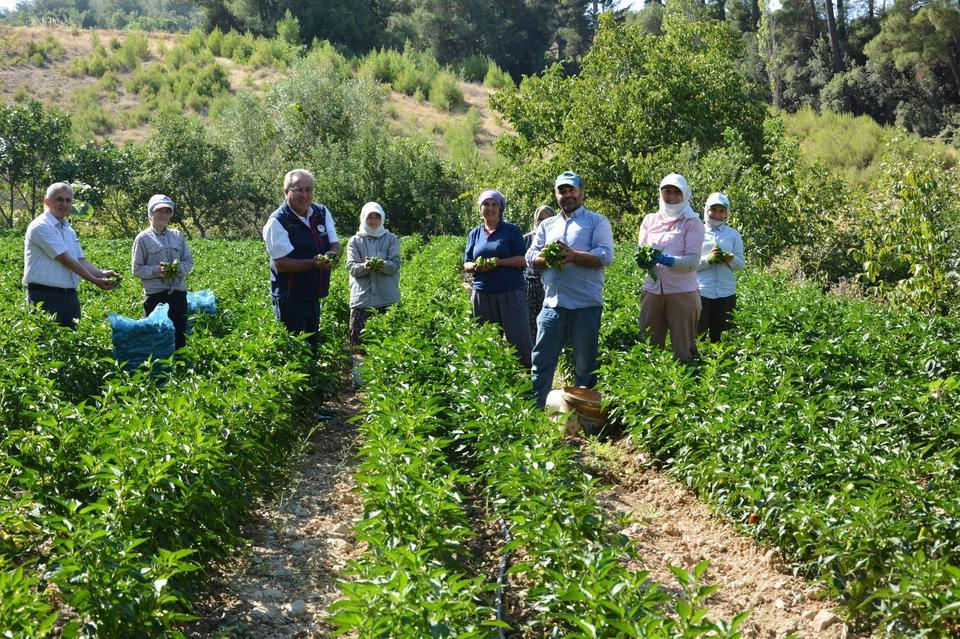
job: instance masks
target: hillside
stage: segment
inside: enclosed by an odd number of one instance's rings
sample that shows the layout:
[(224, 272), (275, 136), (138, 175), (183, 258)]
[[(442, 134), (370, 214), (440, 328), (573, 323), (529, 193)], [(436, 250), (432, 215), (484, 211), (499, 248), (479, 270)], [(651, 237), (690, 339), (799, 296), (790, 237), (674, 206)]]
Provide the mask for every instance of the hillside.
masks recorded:
[[(187, 37), (183, 34), (156, 32), (134, 32), (103, 29), (86, 30), (56, 27), (4, 27), (0, 28), (0, 58), (4, 61), (0, 71), (0, 103), (13, 104), (35, 98), (46, 105), (55, 106), (69, 113), (82, 124), (90, 121), (97, 136), (122, 143), (128, 140), (142, 141), (150, 131), (148, 121), (141, 116), (131, 117), (138, 107), (139, 97), (127, 87), (128, 81), (140, 67), (115, 73), (117, 82), (106, 88), (103, 78), (74, 72), (79, 61), (93, 54), (95, 39), (109, 51), (115, 50), (134, 34), (145, 34), (149, 49), (142, 61), (142, 67), (147, 69), (161, 61), (167, 52)], [(461, 81), (460, 86), (466, 104), (464, 109), (453, 112), (441, 110), (426, 102), (383, 87), (386, 110), (399, 132), (420, 137), (444, 150), (443, 133), (448, 126), (464, 121), (468, 109), (476, 108), (480, 115), (480, 129), (475, 141), (484, 156), (492, 155), (492, 143), (506, 128), (487, 105), (493, 88)], [(272, 83), (286, 74), (285, 70), (239, 63), (228, 57), (214, 56), (214, 60), (225, 70), (229, 91), (250, 90), (261, 94)], [(210, 109), (201, 109), (200, 114), (205, 116)]]

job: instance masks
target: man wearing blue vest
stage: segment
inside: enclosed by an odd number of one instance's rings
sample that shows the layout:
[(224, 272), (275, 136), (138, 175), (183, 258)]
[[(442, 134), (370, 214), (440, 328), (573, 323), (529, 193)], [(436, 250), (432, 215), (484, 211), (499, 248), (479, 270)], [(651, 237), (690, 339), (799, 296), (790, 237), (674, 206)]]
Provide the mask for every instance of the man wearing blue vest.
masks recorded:
[(294, 169), (286, 174), (283, 185), (285, 202), (271, 214), (263, 229), (263, 236), (271, 262), (271, 296), (275, 316), (292, 334), (310, 333), (309, 342), (315, 353), (319, 343), (320, 299), (328, 294), (331, 269), (335, 267), (336, 261), (316, 258), (334, 253), (338, 256), (341, 248), (332, 216), (325, 206), (313, 202), (314, 177), (308, 170)]

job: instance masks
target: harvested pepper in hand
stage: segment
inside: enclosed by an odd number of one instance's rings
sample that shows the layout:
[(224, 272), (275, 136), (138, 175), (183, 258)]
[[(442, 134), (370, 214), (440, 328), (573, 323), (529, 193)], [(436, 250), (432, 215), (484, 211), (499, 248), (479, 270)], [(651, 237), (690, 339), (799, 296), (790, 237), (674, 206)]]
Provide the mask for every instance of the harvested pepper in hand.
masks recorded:
[(169, 281), (175, 280), (180, 274), (180, 259), (175, 259), (171, 262), (165, 262), (161, 261), (160, 265), (163, 279)]
[(318, 254), (314, 259), (317, 263), (322, 264), (330, 264), (331, 268), (335, 268), (339, 263), (340, 258), (340, 254), (336, 252), (330, 251), (324, 254)]
[(377, 257), (370, 257), (368, 260), (368, 268), (372, 270), (378, 270), (382, 268), (384, 264), (384, 259)]
[(715, 264), (725, 263), (729, 261), (734, 257), (732, 253), (723, 250), (716, 246), (715, 250), (711, 251), (708, 257), (708, 263)]
[(635, 261), (638, 267), (647, 271), (647, 275), (649, 275), (654, 282), (658, 279), (654, 268), (655, 264), (654, 260), (658, 256), (662, 254), (662, 250), (648, 245), (638, 245), (635, 255)]
[(563, 269), (562, 261), (564, 250), (557, 242), (546, 245), (539, 255), (545, 260), (547, 268), (552, 268), (557, 267), (559, 271)]
[(495, 268), (497, 265), (497, 257), (489, 257), (491, 258), (481, 256), (475, 260), (475, 268), (481, 268), (485, 267), (489, 265), (491, 268)]

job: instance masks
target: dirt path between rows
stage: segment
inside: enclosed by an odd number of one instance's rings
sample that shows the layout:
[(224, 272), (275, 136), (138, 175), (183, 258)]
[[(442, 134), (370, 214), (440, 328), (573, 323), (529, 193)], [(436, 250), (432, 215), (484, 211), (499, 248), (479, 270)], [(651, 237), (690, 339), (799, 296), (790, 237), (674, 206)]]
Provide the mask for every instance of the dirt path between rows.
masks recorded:
[(791, 573), (774, 550), (760, 547), (751, 539), (740, 534), (727, 522), (711, 514), (707, 506), (687, 489), (664, 473), (651, 467), (646, 457), (633, 449), (623, 440), (602, 449), (609, 458), (599, 461), (588, 445), (582, 447), (589, 463), (599, 468), (616, 469), (603, 475), (616, 484), (600, 493), (601, 503), (608, 512), (629, 514), (633, 522), (620, 532), (636, 542), (653, 580), (670, 590), (678, 584), (668, 565), (680, 566), (689, 570), (702, 560), (709, 560), (710, 566), (705, 577), (705, 583), (722, 585), (706, 602), (709, 617), (714, 620), (731, 619), (741, 611), (752, 610), (740, 627), (746, 639), (780, 639), (793, 635), (798, 639), (851, 639), (855, 636), (833, 611), (834, 602), (821, 595), (814, 584)]
[[(274, 502), (261, 505), (242, 533), (251, 542), (246, 550), (210, 578), (208, 593), (196, 608), (200, 619), (183, 630), (189, 638), (309, 639), (332, 636), (334, 628), (326, 620), (329, 605), (339, 598), (337, 579), (349, 560), (358, 558), (363, 549), (355, 547), (351, 528), (362, 512), (361, 500), (353, 491), (358, 436), (356, 427), (346, 422), (361, 407), (358, 396), (347, 391), (324, 407), (333, 417), (319, 424), (308, 440), (306, 450), (291, 474), (291, 481)], [(705, 580), (722, 586), (706, 603), (712, 619), (729, 619), (745, 609), (752, 612), (741, 626), (745, 639), (781, 639), (793, 635), (798, 639), (852, 639), (856, 637), (832, 611), (834, 603), (818, 594), (817, 586), (792, 574), (773, 551), (762, 548), (716, 516), (688, 490), (648, 464), (647, 459), (622, 440), (602, 449), (603, 460), (581, 440), (577, 440), (590, 467), (602, 469), (613, 485), (600, 494), (601, 503), (610, 514), (628, 514), (633, 522), (621, 531), (637, 543), (652, 579), (669, 590), (677, 583), (668, 564), (691, 568), (704, 558), (711, 563)]]
[(242, 533), (251, 543), (230, 565), (224, 566), (210, 579), (207, 596), (195, 607), (200, 618), (183, 631), (192, 639), (207, 639), (220, 637), (262, 639), (305, 639), (332, 636), (333, 626), (325, 621), (328, 606), (338, 598), (337, 579), (349, 560), (357, 558), (361, 551), (353, 544), (352, 527), (363, 511), (360, 499), (353, 491), (358, 428), (346, 421), (359, 410), (360, 402), (355, 394), (346, 392), (323, 407), (332, 419), (320, 422), (308, 440), (306, 449), (291, 474), (290, 482), (274, 502), (260, 505)]

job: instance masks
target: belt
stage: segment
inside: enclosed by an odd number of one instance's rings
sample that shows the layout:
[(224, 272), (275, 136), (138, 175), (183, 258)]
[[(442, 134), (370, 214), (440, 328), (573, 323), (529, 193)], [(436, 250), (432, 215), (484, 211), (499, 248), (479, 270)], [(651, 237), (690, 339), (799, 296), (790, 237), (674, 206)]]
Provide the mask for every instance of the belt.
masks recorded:
[(32, 290), (65, 294), (75, 293), (77, 288), (63, 288), (34, 283), (28, 283), (27, 286), (28, 290)]

